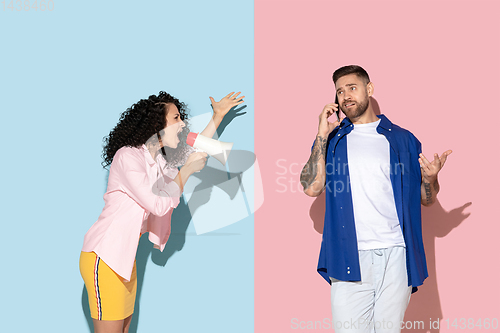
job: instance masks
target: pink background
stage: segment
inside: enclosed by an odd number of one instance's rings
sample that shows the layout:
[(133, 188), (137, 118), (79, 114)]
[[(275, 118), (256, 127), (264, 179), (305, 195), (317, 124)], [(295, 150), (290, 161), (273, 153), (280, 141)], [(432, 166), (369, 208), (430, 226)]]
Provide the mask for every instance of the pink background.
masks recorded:
[[(336, 68), (349, 64), (359, 64), (367, 70), (375, 86), (374, 97), (382, 112), (393, 122), (413, 132), (422, 143), (424, 154), (429, 158), (448, 149), (454, 149), (439, 177), (441, 188), (437, 203), (432, 207), (423, 209), (424, 236), (430, 277), (412, 298), (404, 321), (424, 320), (426, 330), (406, 330), (424, 333), (429, 327), (429, 320), (441, 319), (441, 329), (432, 332), (460, 331), (451, 326), (454, 319), (477, 322), (486, 318), (500, 318), (499, 265), (499, 200), (498, 153), (500, 77), (500, 46), (499, 1), (283, 1), (255, 0), (255, 145), (265, 188), (265, 201), (255, 217), (255, 332), (295, 332), (310, 321), (322, 321), (331, 317), (329, 285), (316, 271), (324, 212), (324, 196), (316, 200), (303, 194), (299, 182), (299, 173), (309, 154), (317, 129), (319, 115), (324, 105), (335, 100), (331, 75)], [(466, 332), (486, 331), (470, 325)], [(446, 328), (446, 318), (451, 328)]]

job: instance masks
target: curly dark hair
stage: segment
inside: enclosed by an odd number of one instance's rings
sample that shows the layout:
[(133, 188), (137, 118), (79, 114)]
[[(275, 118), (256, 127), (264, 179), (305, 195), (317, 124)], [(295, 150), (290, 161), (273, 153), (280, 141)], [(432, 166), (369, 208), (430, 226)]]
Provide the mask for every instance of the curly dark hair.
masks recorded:
[[(152, 136), (158, 133), (166, 127), (167, 104), (174, 104), (178, 109), (182, 120), (187, 121), (188, 111), (186, 104), (181, 102), (176, 98), (161, 90), (157, 95), (152, 95), (147, 99), (142, 99), (133, 105), (121, 114), (118, 124), (113, 129), (108, 136), (103, 138), (104, 145), (102, 154), (103, 160), (102, 164), (103, 168), (107, 168), (111, 163), (116, 152), (121, 148), (126, 146), (133, 147), (139, 147), (146, 143)], [(162, 154), (169, 164), (174, 165), (178, 165), (185, 160), (185, 151), (188, 149), (181, 138), (181, 142), (176, 149), (166, 147), (161, 149)], [(179, 135), (180, 137), (187, 137), (188, 129), (187, 125)]]

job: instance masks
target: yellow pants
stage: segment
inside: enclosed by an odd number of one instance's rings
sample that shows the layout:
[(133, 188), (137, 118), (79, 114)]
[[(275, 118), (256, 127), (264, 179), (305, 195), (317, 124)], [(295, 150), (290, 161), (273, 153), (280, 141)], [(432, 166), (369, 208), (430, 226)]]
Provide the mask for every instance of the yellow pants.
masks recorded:
[(136, 295), (137, 282), (136, 277), (136, 266), (134, 261), (134, 265), (130, 282), (124, 282), (122, 277), (117, 274), (102, 260), (93, 252), (81, 252), (80, 261), (80, 271), (84, 281), (88, 294), (89, 305), (92, 319), (101, 320), (122, 320), (133, 314)]

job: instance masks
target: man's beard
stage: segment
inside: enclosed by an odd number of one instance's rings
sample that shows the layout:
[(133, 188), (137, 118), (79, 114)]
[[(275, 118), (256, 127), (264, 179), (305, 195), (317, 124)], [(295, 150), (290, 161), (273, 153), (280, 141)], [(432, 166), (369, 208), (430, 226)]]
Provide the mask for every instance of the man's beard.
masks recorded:
[[(349, 114), (345, 111), (348, 109), (344, 106), (341, 108), (344, 114), (350, 119), (356, 119), (362, 116), (366, 111), (368, 107), (369, 103), (369, 98), (367, 95), (366, 98), (363, 100), (358, 104), (358, 103), (354, 101), (356, 103), (356, 107), (354, 109), (348, 110)], [(344, 104), (349, 104), (345, 102), (344, 102)]]

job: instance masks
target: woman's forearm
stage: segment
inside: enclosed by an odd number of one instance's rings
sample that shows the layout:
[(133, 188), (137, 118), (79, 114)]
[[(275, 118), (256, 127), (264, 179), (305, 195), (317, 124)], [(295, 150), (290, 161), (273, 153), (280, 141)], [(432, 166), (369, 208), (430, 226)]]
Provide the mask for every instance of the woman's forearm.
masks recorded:
[(181, 194), (183, 192), (184, 186), (189, 178), (192, 174), (193, 173), (188, 166), (184, 165), (179, 171), (177, 175), (174, 179), (174, 182), (179, 186)]
[(222, 121), (223, 117), (216, 114), (213, 114), (209, 122), (206, 127), (200, 134), (206, 137), (211, 138), (213, 137), (217, 129)]

